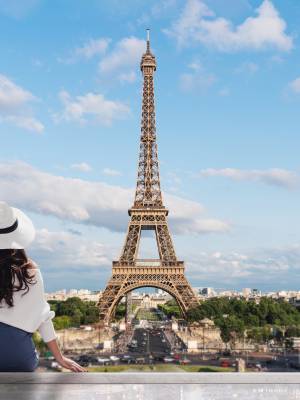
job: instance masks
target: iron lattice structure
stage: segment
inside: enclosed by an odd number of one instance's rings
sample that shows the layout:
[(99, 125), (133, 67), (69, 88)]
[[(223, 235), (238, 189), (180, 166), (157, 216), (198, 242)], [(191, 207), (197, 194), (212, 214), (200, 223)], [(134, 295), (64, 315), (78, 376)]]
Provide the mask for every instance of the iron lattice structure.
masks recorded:
[[(184, 316), (188, 309), (198, 304), (196, 297), (184, 274), (184, 262), (177, 259), (167, 222), (168, 211), (163, 204), (162, 195), (160, 186), (159, 167), (156, 136), (154, 93), (154, 73), (156, 69), (156, 60), (150, 49), (149, 33), (148, 32), (146, 53), (142, 56), (140, 67), (143, 75), (143, 91), (140, 148), (138, 167), (137, 183), (134, 204), (129, 211), (130, 219), (125, 243), (119, 260), (113, 262), (112, 275), (106, 287), (99, 300), (100, 321), (107, 324), (110, 320), (120, 299), (134, 289), (141, 287), (154, 287), (163, 289), (175, 298)], [(154, 230), (158, 247), (159, 259), (155, 260), (145, 259), (138, 259), (138, 250), (142, 230)]]

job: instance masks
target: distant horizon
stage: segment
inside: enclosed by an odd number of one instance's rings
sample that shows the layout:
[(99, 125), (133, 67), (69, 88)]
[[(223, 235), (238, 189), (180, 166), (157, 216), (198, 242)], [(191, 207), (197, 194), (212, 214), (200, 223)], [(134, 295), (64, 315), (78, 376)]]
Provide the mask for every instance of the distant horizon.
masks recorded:
[[(271, 292), (279, 292), (283, 291), (288, 292), (299, 291), (300, 293), (300, 289), (280, 289), (276, 290), (276, 289), (264, 291), (259, 289), (260, 288), (252, 288), (244, 287), (240, 289), (230, 288), (218, 289), (220, 288), (208, 287), (214, 290), (216, 290), (220, 292), (225, 291), (231, 291), (242, 292), (243, 289), (259, 290), (257, 291), (263, 294)], [(76, 291), (83, 290), (87, 290), (93, 292), (97, 292), (102, 291), (106, 288), (104, 287), (100, 289), (94, 289), (82, 288), (84, 287), (78, 288), (73, 287), (69, 289), (63, 288), (51, 291), (46, 291), (47, 294), (66, 290), (68, 292), (72, 290), (78, 290)], [(144, 291), (138, 288), (131, 292), (142, 292), (146, 293), (149, 291)], [(153, 290), (153, 294), (156, 288), (149, 287), (145, 287), (145, 289), (151, 289), (151, 291), (149, 290), (150, 293)], [(202, 289), (207, 287), (203, 286), (205, 287), (196, 287), (192, 286), (192, 289)], [(164, 291), (162, 292), (169, 293), (159, 288), (158, 289)]]

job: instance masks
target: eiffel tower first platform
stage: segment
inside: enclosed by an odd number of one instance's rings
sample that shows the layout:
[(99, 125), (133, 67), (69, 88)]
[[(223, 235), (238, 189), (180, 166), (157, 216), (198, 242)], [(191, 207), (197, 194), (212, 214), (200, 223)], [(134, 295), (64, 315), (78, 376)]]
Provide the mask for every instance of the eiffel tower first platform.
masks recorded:
[[(167, 292), (176, 299), (184, 317), (189, 309), (197, 305), (198, 301), (184, 274), (184, 262), (177, 259), (167, 221), (168, 211), (163, 204), (162, 194), (160, 186), (159, 167), (156, 138), (154, 92), (154, 73), (156, 69), (156, 60), (150, 49), (149, 30), (147, 30), (147, 48), (142, 57), (140, 66), (143, 76), (143, 90), (140, 147), (137, 182), (134, 204), (129, 211), (130, 220), (124, 246), (119, 261), (113, 261), (112, 275), (99, 301), (100, 322), (107, 325), (114, 313), (115, 309), (121, 298), (134, 289), (142, 287), (154, 287), (159, 288)], [(142, 230), (155, 230), (159, 259), (138, 259), (138, 250)]]

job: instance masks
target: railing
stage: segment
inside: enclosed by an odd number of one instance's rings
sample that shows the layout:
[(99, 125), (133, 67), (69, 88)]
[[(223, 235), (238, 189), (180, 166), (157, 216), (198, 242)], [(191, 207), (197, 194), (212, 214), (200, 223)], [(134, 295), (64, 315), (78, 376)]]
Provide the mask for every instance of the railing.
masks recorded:
[(128, 262), (118, 261), (113, 261), (113, 267), (163, 267), (167, 267), (165, 268), (172, 267), (184, 267), (184, 262), (182, 261), (165, 261), (158, 259), (136, 259), (138, 260)]

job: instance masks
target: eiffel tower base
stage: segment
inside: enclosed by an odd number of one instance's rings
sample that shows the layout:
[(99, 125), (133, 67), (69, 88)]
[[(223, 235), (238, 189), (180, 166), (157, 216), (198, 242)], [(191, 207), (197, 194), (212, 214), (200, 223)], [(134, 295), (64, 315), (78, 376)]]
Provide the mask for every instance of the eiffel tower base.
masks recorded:
[(142, 287), (153, 287), (162, 289), (171, 295), (177, 302), (184, 318), (186, 317), (187, 311), (198, 304), (197, 298), (194, 293), (184, 275), (184, 263), (179, 261), (173, 266), (132, 266), (134, 267), (123, 266), (118, 262), (113, 263), (112, 275), (102, 295), (99, 300), (99, 305), (100, 320), (103, 325), (108, 325), (115, 311), (117, 305), (123, 296), (135, 289)]

